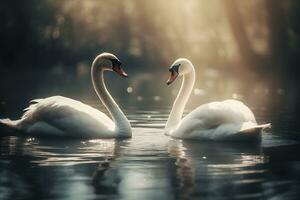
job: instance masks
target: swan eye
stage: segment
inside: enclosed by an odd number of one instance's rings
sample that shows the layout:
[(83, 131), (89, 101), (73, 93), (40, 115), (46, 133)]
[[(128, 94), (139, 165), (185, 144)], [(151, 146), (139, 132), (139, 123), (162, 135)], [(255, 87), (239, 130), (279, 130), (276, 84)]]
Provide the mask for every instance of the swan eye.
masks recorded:
[(178, 73), (179, 73), (179, 68), (181, 64), (179, 62), (179, 64), (171, 66), (169, 70), (170, 72), (174, 71)]
[(121, 60), (115, 59), (110, 59), (112, 63), (112, 67), (114, 68), (118, 68), (119, 69), (122, 64), (120, 61)]

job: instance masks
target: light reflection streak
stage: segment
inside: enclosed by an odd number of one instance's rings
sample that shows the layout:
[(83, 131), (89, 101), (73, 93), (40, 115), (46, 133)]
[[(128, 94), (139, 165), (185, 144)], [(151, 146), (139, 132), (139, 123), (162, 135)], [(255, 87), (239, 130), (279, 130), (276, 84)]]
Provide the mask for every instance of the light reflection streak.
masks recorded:
[(181, 140), (171, 140), (168, 147), (168, 151), (171, 156), (176, 158), (175, 164), (176, 166), (176, 175), (179, 183), (178, 185), (180, 192), (181, 190), (181, 194), (180, 198), (185, 199), (189, 199), (194, 189), (194, 185), (195, 170), (193, 164), (191, 160), (186, 154), (186, 149), (183, 145)]
[[(262, 177), (268, 170), (256, 166), (263, 165), (268, 162), (268, 157), (262, 154), (259, 146), (251, 146), (235, 144), (227, 144), (186, 141), (174, 140), (169, 142), (168, 151), (171, 157), (175, 157), (176, 175), (179, 185), (181, 198), (190, 198), (193, 193), (202, 191), (203, 192), (207, 192), (214, 189), (212, 188), (225, 187), (223, 184), (237, 185), (244, 184), (263, 183), (265, 179)], [(201, 182), (203, 187), (199, 186)], [(197, 160), (194, 158), (202, 158)], [(206, 182), (206, 180), (210, 180), (210, 182)]]
[(112, 157), (114, 155), (115, 145), (115, 140), (99, 140), (77, 141), (72, 140), (70, 141), (64, 141), (52, 140), (48, 141), (44, 140), (27, 140), (24, 144), (24, 154), (37, 158), (30, 162), (43, 166), (66, 166), (82, 164), (93, 163), (98, 163), (100, 158), (104, 159), (108, 157)]

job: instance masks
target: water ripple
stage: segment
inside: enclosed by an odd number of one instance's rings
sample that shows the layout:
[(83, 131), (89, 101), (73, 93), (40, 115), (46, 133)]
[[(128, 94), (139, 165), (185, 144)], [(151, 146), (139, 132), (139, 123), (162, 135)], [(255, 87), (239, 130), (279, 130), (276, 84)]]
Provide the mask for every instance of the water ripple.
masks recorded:
[[(137, 110), (130, 108), (126, 112), (133, 127), (133, 138), (125, 140), (103, 139), (89, 140), (64, 140), (11, 137), (0, 138), (0, 199), (12, 199), (14, 193), (17, 198), (28, 199), (75, 199), (97, 199), (102, 198), (125, 199), (196, 199), (200, 197), (214, 199), (254, 199), (258, 198), (291, 199), (299, 195), (300, 160), (296, 152), (300, 151), (299, 142), (278, 136), (275, 130), (268, 134), (264, 134), (261, 145), (233, 144), (205, 142), (182, 141), (165, 136), (163, 130), (170, 109), (152, 110)], [(35, 193), (31, 192), (34, 187)]]

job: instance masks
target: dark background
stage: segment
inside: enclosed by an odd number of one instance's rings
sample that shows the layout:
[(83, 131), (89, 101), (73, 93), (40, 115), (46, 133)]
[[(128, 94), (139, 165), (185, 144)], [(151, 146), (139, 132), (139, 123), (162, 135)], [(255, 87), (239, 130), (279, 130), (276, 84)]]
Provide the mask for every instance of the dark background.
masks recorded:
[(58, 94), (87, 102), (98, 102), (90, 82), (90, 65), (96, 55), (105, 51), (116, 54), (122, 61), (130, 77), (126, 80), (107, 72), (107, 84), (112, 94), (122, 106), (135, 106), (140, 109), (150, 106), (158, 107), (171, 106), (181, 81), (168, 88), (165, 84), (168, 74), (167, 68), (177, 57), (188, 57), (196, 67), (197, 79), (191, 99), (188, 104), (188, 110), (209, 101), (233, 98), (241, 100), (251, 107), (258, 116), (266, 115), (277, 129), (296, 133), (299, 129), (298, 121), (300, 111), (298, 102), (299, 98), (300, 24), (300, 2), (296, 0), (254, 0), (248, 1), (226, 0), (201, 1), (197, 0), (151, 1), (127, 0), (71, 0), (7, 0), (0, 3), (0, 117), (16, 117), (20, 115), (30, 99), (45, 97)]

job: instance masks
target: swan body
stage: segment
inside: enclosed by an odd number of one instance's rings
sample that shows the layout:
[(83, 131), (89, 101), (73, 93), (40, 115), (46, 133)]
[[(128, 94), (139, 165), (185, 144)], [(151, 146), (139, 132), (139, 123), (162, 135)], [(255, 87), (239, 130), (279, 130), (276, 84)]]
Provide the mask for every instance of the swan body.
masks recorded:
[(165, 134), (169, 135), (176, 138), (187, 139), (212, 140), (215, 141), (232, 140), (232, 141), (236, 140), (255, 141), (260, 140), (261, 136), (261, 130), (271, 125), (269, 124), (258, 125), (252, 111), (245, 105), (241, 102), (236, 100), (228, 100), (217, 102), (213, 102), (206, 104), (200, 106), (188, 114), (182, 119), (184, 108), (191, 93), (195, 80), (195, 73), (193, 65), (189, 60), (182, 58), (175, 61), (169, 70), (171, 74), (167, 84), (171, 84), (178, 76), (183, 76), (183, 80), (181, 88), (173, 106), (165, 128)]
[(123, 76), (127, 76), (120, 66), (121, 64), (113, 54), (103, 53), (98, 56), (94, 61), (91, 70), (93, 85), (97, 94), (102, 102), (108, 110), (114, 120), (109, 118), (106, 114), (90, 106), (69, 98), (58, 96), (54, 96), (42, 99), (32, 100), (30, 106), (24, 110), (25, 112), (20, 120), (1, 119), (0, 122), (8, 127), (22, 132), (28, 135), (39, 136), (57, 136), (68, 137), (91, 138), (106, 138), (131, 137), (131, 127), (126, 117), (112, 98), (106, 89), (103, 78), (103, 73), (105, 70), (114, 71)]

